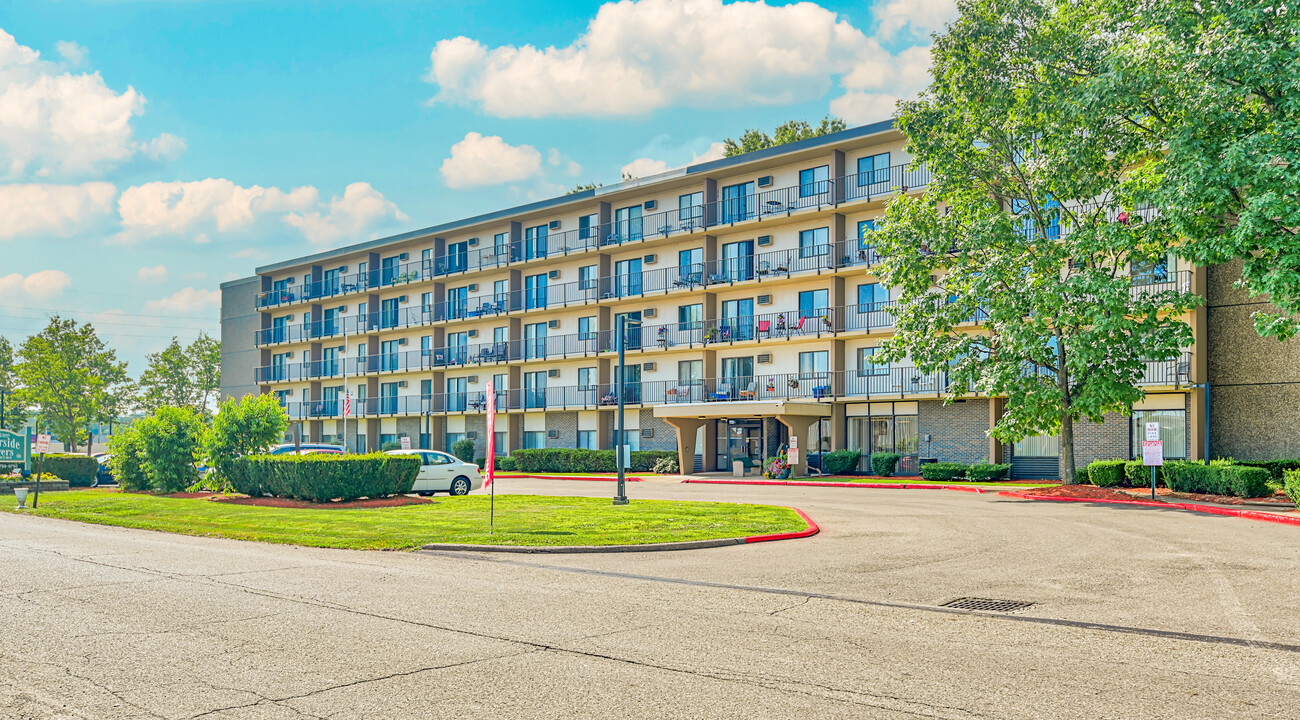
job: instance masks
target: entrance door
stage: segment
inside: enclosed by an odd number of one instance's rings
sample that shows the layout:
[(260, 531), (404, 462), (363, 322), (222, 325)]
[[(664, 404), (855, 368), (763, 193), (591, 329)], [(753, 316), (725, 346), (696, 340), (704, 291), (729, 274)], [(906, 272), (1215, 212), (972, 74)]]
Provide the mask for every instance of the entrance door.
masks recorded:
[(1012, 479), (1047, 479), (1054, 480), (1060, 478), (1059, 461), (1060, 455), (1059, 436), (1034, 436), (1015, 443), (1013, 449), (1011, 475)]
[(756, 468), (761, 466), (761, 421), (755, 419), (727, 421), (725, 435), (718, 437), (718, 466), (720, 470), (730, 471), (735, 461), (742, 461), (747, 468)]

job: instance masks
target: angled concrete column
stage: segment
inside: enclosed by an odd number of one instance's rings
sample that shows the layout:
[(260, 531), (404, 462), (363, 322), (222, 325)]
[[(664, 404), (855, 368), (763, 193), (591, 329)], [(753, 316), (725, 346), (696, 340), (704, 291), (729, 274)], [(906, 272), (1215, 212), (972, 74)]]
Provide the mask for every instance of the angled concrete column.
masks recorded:
[(807, 475), (807, 456), (817, 439), (815, 430), (821, 417), (802, 415), (778, 415), (776, 419), (786, 427), (789, 437), (798, 437), (799, 457), (799, 462), (791, 465), (791, 477), (801, 477)]
[[(1005, 398), (991, 398), (989, 402), (989, 422), (988, 429), (991, 431), (1001, 418), (1005, 409)], [(988, 451), (989, 462), (997, 464), (1004, 462), (1003, 457), (1003, 448), (1002, 444), (990, 435), (988, 438)]]
[(676, 441), (681, 474), (688, 474), (693, 471), (694, 459), (697, 453), (696, 438), (699, 428), (705, 424), (706, 420), (691, 418), (666, 418), (665, 421), (676, 429)]

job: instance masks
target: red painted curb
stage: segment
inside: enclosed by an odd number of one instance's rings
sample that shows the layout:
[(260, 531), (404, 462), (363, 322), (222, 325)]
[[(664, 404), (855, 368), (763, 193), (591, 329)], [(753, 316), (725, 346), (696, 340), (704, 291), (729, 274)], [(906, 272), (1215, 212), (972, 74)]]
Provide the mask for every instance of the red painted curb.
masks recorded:
[(1184, 503), (1173, 503), (1154, 501), (1101, 499), (1035, 495), (1020, 491), (1002, 491), (997, 494), (1022, 499), (1039, 501), (1083, 502), (1151, 507), (1163, 507), (1203, 513), (1242, 518), (1288, 525), (1300, 526), (1300, 517), (1279, 515), (1257, 511), (1222, 508)]
[(765, 535), (745, 537), (744, 540), (745, 544), (773, 541), (802, 538), (811, 536), (819, 533), (820, 529), (818, 525), (800, 509), (796, 508), (791, 508), (807, 523), (807, 527), (803, 531), (788, 533), (781, 533)]
[[(582, 481), (593, 481), (616, 482), (618, 477), (590, 476), (558, 476), (538, 475), (515, 473), (496, 473), (494, 477), (504, 479), (524, 479), (528, 478), (539, 479), (567, 480)], [(624, 481), (631, 482), (643, 482), (642, 478), (633, 476), (627, 476)]]
[(752, 481), (742, 480), (686, 479), (680, 482), (687, 484), (759, 485), (780, 486), (823, 487), (924, 490), (947, 490), (982, 494), (986, 492), (985, 488), (962, 486), (873, 483), (834, 482), (804, 481), (756, 480)]

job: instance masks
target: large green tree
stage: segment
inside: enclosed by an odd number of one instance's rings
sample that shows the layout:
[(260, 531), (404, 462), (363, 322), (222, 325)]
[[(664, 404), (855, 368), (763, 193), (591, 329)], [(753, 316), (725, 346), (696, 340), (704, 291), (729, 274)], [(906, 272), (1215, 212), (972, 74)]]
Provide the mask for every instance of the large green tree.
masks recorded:
[(223, 401), (214, 419), (203, 450), (208, 465), (214, 469), (221, 480), (228, 481), (230, 472), (235, 460), (243, 456), (265, 452), (282, 440), (289, 423), (287, 414), (273, 393), (247, 396), (238, 401), (228, 397)]
[(87, 427), (94, 422), (113, 422), (122, 403), (121, 398), (129, 389), (125, 362), (119, 362), (114, 351), (104, 344), (90, 325), (55, 315), (40, 333), (30, 336), (20, 348), (14, 370), (20, 384), (20, 400), (35, 411), (49, 428), (72, 449), (87, 439)]
[(211, 417), (213, 401), (220, 388), (220, 346), (218, 341), (202, 332), (189, 346), (183, 346), (175, 336), (164, 350), (147, 355), (148, 364), (138, 381), (140, 407), (149, 413), (163, 406), (189, 407), (204, 417)]
[(17, 431), (24, 426), (29, 416), (26, 409), (20, 401), (21, 396), (18, 392), (18, 380), (15, 370), (15, 360), (12, 345), (6, 338), (0, 337), (0, 389), (4, 394), (4, 416), (0, 429)]
[(727, 138), (724, 142), (724, 157), (730, 157), (767, 148), (786, 144), (843, 130), (848, 126), (842, 119), (827, 116), (816, 127), (805, 121), (788, 121), (777, 126), (772, 135), (756, 129), (748, 129), (737, 139)]
[(1085, 419), (1099, 422), (1109, 412), (1126, 412), (1144, 395), (1139, 385), (1149, 362), (1175, 359), (1194, 337), (1182, 318), (1199, 300), (1176, 282), (1146, 284), (1132, 272), (1134, 265), (1164, 260), (1174, 247), (1174, 238), (1159, 225), (1145, 223), (1123, 181), (1138, 147), (1121, 121), (1082, 110), (1079, 77), (1093, 71), (1103, 46), (1085, 31), (1091, 21), (1087, 13), (1043, 0), (972, 0), (960, 4), (961, 15), (934, 44), (933, 84), (918, 100), (901, 104), (898, 120), (913, 158), (926, 164), (934, 176), (924, 197), (901, 196), (891, 203), (879, 239), (882, 280), (899, 291), (895, 336), (885, 342), (885, 354), (892, 362), (910, 358), (920, 370), (946, 377), (949, 401), (974, 392), (1007, 398), (1004, 413), (990, 433), (1001, 442), (1014, 442), (1034, 435), (1059, 435), (1062, 479), (1076, 483), (1073, 423)]

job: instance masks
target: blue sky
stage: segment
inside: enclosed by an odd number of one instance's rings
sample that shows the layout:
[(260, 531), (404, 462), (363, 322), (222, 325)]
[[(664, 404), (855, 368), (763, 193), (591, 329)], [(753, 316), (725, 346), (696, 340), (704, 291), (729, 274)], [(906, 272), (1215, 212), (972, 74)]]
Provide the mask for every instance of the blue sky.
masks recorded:
[(561, 193), (580, 181), (616, 182), (623, 170), (644, 175), (714, 155), (724, 138), (793, 118), (813, 120), (833, 112), (855, 125), (887, 117), (896, 98), (910, 96), (926, 84), (928, 34), (952, 17), (952, 0), (883, 0), (873, 3), (724, 3), (720, 0), (641, 0), (621, 2), (352, 2), (107, 0), (89, 1), (8, 2), (0, 17), (0, 333), (18, 344), (54, 311), (92, 321), (137, 374), (145, 356), (171, 339), (218, 331), (218, 284), (270, 262)]

